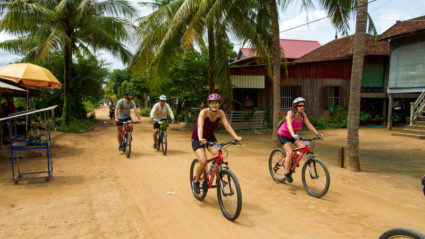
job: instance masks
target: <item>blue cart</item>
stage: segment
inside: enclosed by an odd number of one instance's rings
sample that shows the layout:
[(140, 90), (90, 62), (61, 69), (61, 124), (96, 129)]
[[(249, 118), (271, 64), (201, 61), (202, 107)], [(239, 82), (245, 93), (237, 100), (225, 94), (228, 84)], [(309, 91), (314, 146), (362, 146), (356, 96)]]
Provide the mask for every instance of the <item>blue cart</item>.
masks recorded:
[[(51, 143), (50, 131), (54, 128), (54, 110), (57, 106), (58, 105), (36, 110), (28, 110), (15, 113), (0, 119), (0, 121), (8, 121), (10, 149), (10, 154), (12, 173), (12, 179), (16, 185), (19, 181), (33, 179), (45, 179), (49, 181), (53, 174), (53, 165), (51, 156), (49, 151)], [(21, 150), (45, 150), (46, 154), (46, 170), (31, 172), (22, 172), (21, 170), (19, 157), (16, 157), (16, 152)], [(29, 136), (23, 135), (19, 136), (14, 122), (19, 118), (24, 117), (26, 118), (25, 131), (28, 130), (28, 119), (29, 115), (35, 115), (40, 114), (44, 116), (44, 125), (46, 130), (46, 134), (43, 139), (40, 138), (33, 135)]]

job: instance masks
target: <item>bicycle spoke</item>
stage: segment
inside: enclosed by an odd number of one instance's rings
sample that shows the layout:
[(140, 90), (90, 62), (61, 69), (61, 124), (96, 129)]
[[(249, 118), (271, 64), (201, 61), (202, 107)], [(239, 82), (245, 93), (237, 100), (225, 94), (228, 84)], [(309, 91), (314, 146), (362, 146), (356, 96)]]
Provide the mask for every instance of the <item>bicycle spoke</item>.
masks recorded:
[(309, 159), (303, 166), (302, 174), (302, 178), (304, 187), (309, 194), (315, 197), (320, 197), (324, 195), (327, 191), (329, 187), (330, 182), (330, 178), (329, 173), (324, 163), (317, 159)]

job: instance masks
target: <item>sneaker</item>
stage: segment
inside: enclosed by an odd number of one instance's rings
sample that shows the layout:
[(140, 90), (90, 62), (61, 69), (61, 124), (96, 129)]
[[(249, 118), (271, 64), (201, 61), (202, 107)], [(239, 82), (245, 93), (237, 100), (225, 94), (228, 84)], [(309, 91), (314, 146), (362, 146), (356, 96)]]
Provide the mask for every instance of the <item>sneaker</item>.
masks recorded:
[(119, 152), (120, 151), (122, 151), (122, 149), (123, 149), (121, 145), (118, 147)]
[(288, 183), (292, 183), (293, 182), (292, 173), (287, 173), (289, 174), (285, 174), (284, 173), (285, 179)]
[(200, 194), (200, 184), (199, 182), (195, 182), (193, 179), (192, 184), (192, 189), (195, 194)]

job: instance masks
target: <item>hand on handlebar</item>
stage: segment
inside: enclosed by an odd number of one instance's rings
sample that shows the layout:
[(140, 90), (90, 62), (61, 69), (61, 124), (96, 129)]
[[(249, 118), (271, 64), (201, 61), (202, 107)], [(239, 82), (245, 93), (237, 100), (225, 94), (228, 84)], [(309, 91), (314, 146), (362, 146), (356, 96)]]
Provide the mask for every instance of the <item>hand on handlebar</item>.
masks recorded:
[(295, 139), (295, 140), (299, 139), (299, 135), (295, 134), (292, 135), (293, 139)]
[(315, 136), (320, 139), (324, 139), (323, 134), (319, 133)]
[(242, 137), (238, 136), (236, 136), (235, 139), (237, 142), (241, 142), (242, 141)]
[(200, 140), (200, 145), (204, 145), (208, 142), (207, 141), (206, 139), (200, 139), (199, 142)]

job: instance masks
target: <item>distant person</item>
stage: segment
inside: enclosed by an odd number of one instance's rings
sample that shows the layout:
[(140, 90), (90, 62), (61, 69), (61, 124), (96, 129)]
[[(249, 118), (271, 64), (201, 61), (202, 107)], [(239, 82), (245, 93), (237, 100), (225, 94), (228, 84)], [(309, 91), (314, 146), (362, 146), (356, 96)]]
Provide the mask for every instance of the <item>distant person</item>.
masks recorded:
[[(195, 179), (192, 180), (192, 189), (195, 194), (199, 194), (200, 190), (199, 179), (207, 163), (207, 159), (205, 147), (207, 141), (212, 142), (217, 142), (215, 135), (215, 130), (221, 120), (225, 129), (233, 138), (239, 142), (242, 141), (242, 137), (240, 137), (236, 134), (231, 126), (228, 121), (225, 112), (219, 108), (222, 102), (222, 98), (218, 93), (214, 93), (207, 96), (208, 107), (201, 110), (198, 117), (197, 122), (193, 130), (191, 139), (192, 147), (194, 151), (196, 156), (199, 160), (199, 164), (195, 170)], [(208, 151), (213, 155), (218, 155), (218, 150), (213, 147), (207, 147)]]
[(173, 123), (175, 122), (174, 116), (170, 106), (166, 102), (167, 98), (165, 95), (161, 95), (159, 98), (160, 101), (155, 104), (151, 110), (150, 115), (150, 120), (153, 125), (154, 130), (153, 135), (153, 148), (156, 148), (156, 139), (160, 125), (159, 122), (167, 119), (167, 111)]
[(424, 175), (421, 180), (422, 180), (422, 185), (424, 186), (423, 191), (425, 196), (425, 175)]
[(7, 96), (5, 101), (2, 105), (2, 117), (7, 117), (8, 115), (16, 112), (16, 108), (13, 102), (13, 97), (9, 96)]
[[(141, 122), (141, 118), (139, 113), (136, 107), (136, 105), (133, 99), (133, 95), (131, 91), (126, 91), (125, 93), (125, 97), (119, 100), (115, 108), (115, 119), (117, 127), (117, 138), (119, 143), (119, 147), (118, 150), (122, 151), (122, 141), (121, 134), (123, 126), (123, 122), (131, 121), (130, 113), (131, 109), (133, 109), (138, 119), (138, 122)], [(129, 124), (132, 132), (133, 128), (132, 124)]]
[(298, 132), (303, 126), (304, 121), (309, 130), (313, 132), (318, 138), (323, 138), (323, 135), (318, 133), (318, 132), (310, 122), (305, 112), (305, 106), (306, 99), (299, 97), (293, 100), (293, 104), (291, 108), (288, 112), (286, 116), (286, 120), (280, 127), (278, 131), (278, 137), (282, 144), (283, 148), (286, 153), (286, 157), (284, 163), (284, 173), (285, 178), (288, 183), (293, 183), (292, 173), (290, 168), (293, 155), (293, 151), (292, 147), (293, 143), (297, 148), (304, 147), (304, 143), (299, 139)]

